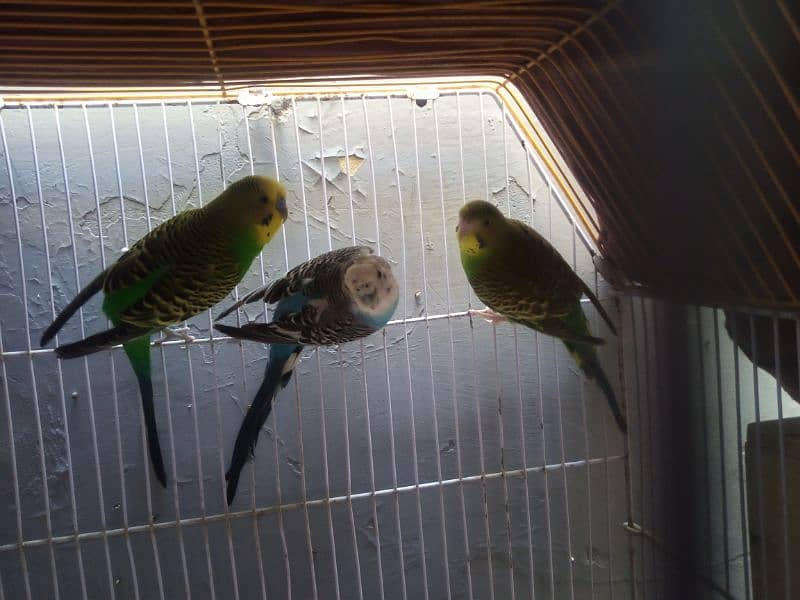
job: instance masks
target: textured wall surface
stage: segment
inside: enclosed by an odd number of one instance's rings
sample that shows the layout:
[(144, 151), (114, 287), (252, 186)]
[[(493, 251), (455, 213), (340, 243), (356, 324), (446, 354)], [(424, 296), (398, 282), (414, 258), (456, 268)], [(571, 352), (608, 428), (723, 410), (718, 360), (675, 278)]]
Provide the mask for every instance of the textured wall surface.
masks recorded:
[[(62, 597), (257, 597), (266, 589), (268, 597), (375, 598), (472, 597), (521, 598), (624, 597), (631, 587), (632, 547), (622, 523), (628, 518), (623, 443), (597, 387), (581, 379), (560, 343), (508, 325), (493, 327), (463, 314), (475, 301), (461, 269), (454, 236), (457, 212), (464, 199), (487, 198), (548, 236), (592, 288), (597, 281), (586, 246), (491, 94), (447, 94), (421, 108), (406, 97), (283, 99), (255, 109), (232, 104), (173, 104), (7, 107), (0, 112), (4, 132), (0, 172), (0, 311), (3, 392), (0, 425), (0, 574), (6, 597)], [(152, 353), (157, 416), (169, 481), (165, 491), (154, 482), (142, 442), (138, 393), (132, 371), (120, 349), (58, 364), (51, 350), (37, 350), (41, 331), (82, 285), (149, 229), (188, 206), (208, 202), (228, 183), (253, 172), (279, 176), (289, 189), (290, 220), (239, 285), (239, 292), (250, 290), (313, 255), (355, 242), (370, 245), (390, 260), (404, 287), (394, 322), (363, 342), (304, 354), (292, 384), (281, 394), (229, 515), (224, 507), (223, 474), (240, 420), (264, 370), (266, 347), (210, 338), (208, 313), (189, 321), (196, 343), (170, 342)], [(60, 342), (106, 328), (97, 297), (61, 331)], [(618, 345), (589, 303), (585, 305), (596, 332), (611, 337), (601, 353), (604, 366), (617, 382)], [(602, 281), (598, 293), (617, 320), (616, 307)], [(48, 545), (51, 536), (84, 536)], [(345, 502), (342, 496), (384, 490)], [(34, 541), (20, 552), (17, 541)]]

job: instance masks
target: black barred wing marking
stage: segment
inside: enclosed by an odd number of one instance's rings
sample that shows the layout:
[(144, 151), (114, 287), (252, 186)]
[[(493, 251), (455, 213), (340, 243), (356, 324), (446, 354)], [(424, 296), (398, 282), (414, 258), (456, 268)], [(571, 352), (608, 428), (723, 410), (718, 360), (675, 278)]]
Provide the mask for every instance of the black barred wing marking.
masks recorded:
[(221, 319), (245, 304), (262, 300), (268, 304), (275, 304), (288, 297), (300, 292), (312, 297), (338, 293), (341, 288), (341, 281), (344, 273), (353, 260), (364, 254), (371, 254), (372, 250), (364, 245), (339, 249), (320, 255), (293, 268), (283, 277), (271, 283), (249, 293), (217, 316), (217, 319)]

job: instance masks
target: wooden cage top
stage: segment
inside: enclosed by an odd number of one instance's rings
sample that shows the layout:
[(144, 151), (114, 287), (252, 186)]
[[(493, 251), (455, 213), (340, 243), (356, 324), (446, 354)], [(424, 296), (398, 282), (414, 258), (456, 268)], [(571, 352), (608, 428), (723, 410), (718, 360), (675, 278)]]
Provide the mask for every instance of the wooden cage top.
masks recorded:
[(800, 30), (800, 11), (785, 1), (697, 3), (586, 0), (479, 0), (382, 2), (175, 0), (112, 3), (102, 0), (0, 0), (0, 95), (52, 93), (56, 90), (152, 87), (167, 91), (213, 88), (226, 95), (239, 88), (259, 84), (331, 78), (493, 77), (510, 82), (524, 95), (582, 187), (604, 256), (619, 268), (620, 278), (634, 281), (651, 293), (676, 300), (723, 306), (742, 305), (789, 311), (800, 310)]

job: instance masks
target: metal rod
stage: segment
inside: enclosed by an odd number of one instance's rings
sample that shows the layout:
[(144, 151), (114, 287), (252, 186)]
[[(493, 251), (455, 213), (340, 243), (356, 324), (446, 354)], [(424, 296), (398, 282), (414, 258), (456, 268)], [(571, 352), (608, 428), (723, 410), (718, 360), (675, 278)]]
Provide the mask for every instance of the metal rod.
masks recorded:
[(786, 482), (785, 449), (783, 418), (782, 380), (779, 329), (779, 322), (777, 317), (772, 317), (772, 329), (774, 349), (774, 362), (776, 385), (778, 424), (779, 469), (781, 481), (781, 515), (784, 525), (782, 529), (784, 584), (784, 593), (786, 600), (790, 600), (792, 596), (791, 591), (791, 567), (789, 537), (789, 507)]
[[(12, 482), (14, 497), (14, 502), (17, 539), (17, 543), (13, 545), (19, 551), (21, 568), (27, 600), (31, 600), (30, 578), (26, 555), (23, 543), (24, 538), (22, 525), (19, 478), (18, 472), (11, 407), (11, 396), (9, 391), (6, 361), (0, 361), (4, 393), (6, 399), (5, 410), (8, 428), (10, 459), (12, 475)], [(2, 323), (0, 323), (0, 349), (3, 345)], [(0, 114), (0, 126), (2, 126), (2, 118)]]
[[(310, 522), (308, 513), (305, 465), (305, 457), (303, 441), (302, 412), (299, 379), (295, 378), (295, 398), (297, 427), (299, 447), (302, 497), (304, 506), (304, 520), (308, 557), (312, 587), (313, 600), (318, 600), (318, 589), (316, 573), (314, 550), (312, 542)], [(311, 251), (308, 222), (308, 209), (303, 174), (303, 164), (299, 134), (299, 124), (298, 120), (296, 102), (293, 97), (292, 102), (292, 110), (294, 118), (294, 129), (298, 164), (299, 180), (302, 202), (307, 256), (311, 257)]]
[[(385, 375), (387, 384), (387, 410), (389, 418), (389, 431), (392, 479), (394, 490), (398, 488), (396, 453), (396, 447), (394, 435), (394, 424), (387, 337), (387, 328), (382, 329), (382, 333)], [(374, 170), (375, 165), (372, 148), (367, 105), (366, 99), (362, 97), (363, 113), (366, 131), (368, 155), (371, 168), (375, 223), (376, 227), (376, 241), (379, 255), (381, 255), (381, 243), (379, 214), (377, 200), (377, 191)], [(399, 567), (402, 596), (403, 600), (407, 600), (407, 586), (405, 572), (405, 562), (402, 531), (400, 519), (399, 496), (395, 494), (394, 509), (395, 525), (397, 533), (398, 552), (400, 563)]]
[[(407, 299), (408, 295), (407, 276), (408, 270), (406, 252), (405, 220), (401, 187), (396, 137), (391, 98), (387, 96), (390, 132), (392, 143), (397, 191), (397, 200), (400, 218), (402, 274), (403, 306), (403, 314), (408, 315)], [(411, 370), (410, 353), (407, 328), (403, 327), (403, 331), (406, 360), (406, 367), (409, 386), (409, 406), (411, 431), (412, 469), (415, 485), (419, 482), (415, 414), (415, 403)], [(418, 528), (419, 532), (422, 574), (424, 586), (424, 599), (429, 600), (426, 553), (425, 548), (425, 534), (422, 519), (421, 496), (418, 489), (416, 495)]]
[[(180, 501), (178, 492), (176, 458), (171, 414), (169, 389), (165, 355), (166, 351), (165, 347), (161, 344), (160, 355), (165, 388), (165, 404), (167, 408), (167, 418), (168, 432), (172, 465), (173, 487), (173, 505), (175, 511), (182, 571), (187, 600), (191, 600), (191, 587), (189, 581), (185, 545), (180, 516)], [(174, 179), (167, 117), (165, 104), (161, 103), (161, 108), (167, 166), (170, 189), (171, 212), (173, 216), (177, 213), (174, 192)], [(146, 462), (144, 468), (149, 468)]]
[[(655, 440), (656, 432), (653, 421), (654, 404), (658, 402), (656, 395), (651, 393), (652, 379), (651, 375), (650, 340), (647, 310), (647, 303), (644, 298), (640, 298), (640, 304), (642, 315), (642, 324), (644, 348), (644, 400), (647, 404), (647, 427), (648, 447), (650, 463), (650, 472), (656, 472), (657, 464), (655, 452)], [(661, 595), (661, 591), (659, 583), (659, 575), (660, 571), (657, 558), (655, 544), (651, 542), (650, 547), (653, 580), (655, 591), (654, 596), (657, 600)], [(650, 530), (655, 534), (658, 530), (658, 510), (654, 485), (649, 485), (650, 497)], [(704, 439), (706, 439), (706, 422), (704, 418)], [(709, 481), (708, 471), (705, 480)], [(709, 447), (706, 440), (706, 449)], [(646, 482), (643, 478), (642, 485)], [(708, 452), (705, 456), (708, 460)]]
[[(365, 395), (364, 399), (365, 415), (367, 426), (368, 462), (370, 480), (370, 488), (372, 492), (376, 490), (373, 447), (373, 441), (371, 423), (369, 393), (366, 371), (366, 356), (363, 338), (359, 342), (362, 365), (362, 370)], [(371, 141), (368, 124), (366, 102), (363, 97), (361, 98), (364, 118), (366, 140), (370, 158), (369, 165), (371, 180), (371, 192), (374, 202), (376, 234), (376, 253), (381, 256), (380, 230), (378, 221), (377, 196), (374, 169), (374, 164), (372, 160)], [(380, 596), (381, 600), (385, 599), (385, 585), (384, 580), (380, 529), (375, 496), (371, 497), (372, 517), (375, 529), (378, 578)], [(348, 157), (348, 192), (352, 211), (352, 190)], [(385, 335), (383, 334), (384, 346), (386, 352)], [(353, 220), (354, 232), (355, 238), (355, 220)]]
[[(140, 437), (142, 444), (142, 467), (145, 483), (145, 492), (148, 522), (153, 523), (153, 509), (148, 452), (146, 440), (143, 409), (140, 404), (139, 410), (140, 420)], [(149, 199), (143, 149), (138, 105), (134, 104), (133, 107), (140, 167), (145, 205), (146, 224), (148, 232), (152, 230), (151, 209)], [(165, 600), (162, 567), (155, 532), (151, 530), (150, 539), (153, 552), (156, 571), (156, 579), (160, 600)]]
[[(586, 498), (589, 509), (587, 512), (588, 532), (588, 548), (589, 578), (591, 597), (595, 596), (594, 551), (594, 545), (592, 525), (592, 508), (594, 505), (592, 499), (591, 471), (587, 466), (586, 473)], [(590, 456), (590, 449), (588, 432), (590, 427), (587, 418), (585, 386), (586, 386), (586, 377), (581, 373), (577, 376), (578, 380), (584, 443), (584, 451), (587, 461)], [(572, 265), (573, 271), (577, 274), (576, 226), (574, 222), (571, 224), (572, 256)]]
[[(209, 332), (209, 342), (210, 346), (209, 357), (214, 394), (214, 400), (216, 427), (217, 449), (220, 482), (219, 487), (223, 509), (226, 513), (230, 510), (227, 503), (224, 455), (224, 441), (221, 406), (221, 401), (217, 379), (217, 361), (215, 351), (215, 338), (213, 326), (213, 319), (210, 309), (207, 313)], [(233, 536), (230, 519), (225, 519), (225, 527), (232, 579), (234, 583), (234, 599), (239, 598), (238, 574), (236, 564)], [(221, 118), (216, 118), (216, 128), (220, 161), (220, 177), (223, 189), (225, 186), (224, 163), (222, 153), (222, 133)], [(254, 523), (256, 529), (258, 524)], [(216, 106), (219, 109), (218, 102)]]
[[(328, 457), (328, 446), (327, 429), (325, 415), (325, 397), (320, 354), (317, 350), (315, 354), (319, 384), (320, 417), (322, 444), (322, 462), (324, 477), (324, 487), (326, 497), (330, 495), (330, 479)], [(317, 96), (316, 103), (319, 131), (320, 173), (322, 197), (322, 201), (325, 217), (327, 243), (329, 251), (333, 249), (332, 242), (324, 160), (324, 150), (321, 100)], [(338, 569), (338, 564), (331, 506), (328, 504), (327, 509), (328, 524), (336, 599), (340, 600), (341, 593)], [(313, 257), (309, 253), (308, 260)]]
[[(750, 600), (751, 596), (750, 573), (750, 557), (747, 513), (746, 509), (747, 499), (744, 480), (745, 470), (743, 459), (744, 447), (742, 435), (741, 386), (739, 360), (739, 347), (734, 343), (733, 348), (734, 380), (734, 386), (736, 413), (736, 425), (737, 443), (736, 447), (740, 521), (740, 527), (742, 542), (742, 557), (744, 576), (744, 588), (746, 600)], [(738, 339), (738, 333), (737, 318), (732, 318), (732, 339)]]
[[(481, 415), (481, 407), (478, 392), (478, 382), (477, 378), (478, 366), (477, 353), (474, 332), (474, 323), (470, 317), (470, 329), (473, 366), (473, 375), (474, 397), (477, 421), (477, 429), (479, 445), (480, 472), (485, 472), (486, 468), (483, 435), (483, 427)], [(485, 479), (482, 483), (482, 503), (484, 522), (484, 530), (487, 548), (492, 548), (490, 524), (488, 514), (488, 497)], [(487, 156), (485, 137), (483, 103), (483, 97), (480, 93), (478, 97), (480, 111), (483, 165), (485, 165)], [(494, 569), (490, 550), (487, 554), (487, 565), (489, 585), (489, 600), (494, 600)], [(488, 175), (484, 172), (484, 181), (485, 197), (487, 201), (489, 197), (488, 182)], [(471, 309), (471, 296), (469, 305)]]
[[(426, 322), (425, 327), (428, 355), (428, 367), (431, 386), (431, 399), (437, 475), (438, 479), (442, 480), (442, 470), (441, 466), (439, 428), (437, 409), (436, 386), (433, 365), (433, 354), (430, 328), (430, 324)], [(412, 128), (414, 144), (415, 168), (417, 187), (417, 199), (419, 220), (420, 224), (424, 223), (420, 166), (419, 161), (419, 150), (415, 103), (410, 103)], [(440, 526), (443, 548), (443, 558), (445, 569), (445, 597), (451, 597), (449, 558), (446, 529), (446, 523), (443, 491), (440, 486), (439, 491)], [(423, 314), (427, 313), (429, 304), (427, 272), (425, 257), (425, 228), (420, 226), (420, 249), (422, 260), (420, 261), (423, 280)], [(418, 508), (421, 521), (421, 504)]]
[[(463, 469), (458, 404), (455, 377), (456, 368), (455, 363), (455, 348), (452, 324), (452, 320), (448, 319), (448, 327), (450, 346), (453, 391), (452, 402), (456, 443), (457, 474), (459, 478), (463, 478)], [(469, 600), (473, 600), (472, 563), (470, 559), (470, 544), (463, 481), (459, 486), (459, 496), (461, 512), (465, 555), (467, 582), (467, 596)], [(456, 104), (460, 174), (462, 205), (466, 203), (466, 197), (463, 142), (463, 132), (461, 115), (460, 96), (456, 93)], [(446, 260), (447, 288), (446, 294), (447, 304), (447, 312), (451, 314), (452, 310), (449, 276), (449, 267), (447, 260), (446, 232), (443, 231), (445, 262)], [(438, 131), (438, 122), (436, 118), (436, 99), (434, 105), (434, 111), (436, 127), (437, 153), (439, 161), (440, 187), (443, 191), (441, 168), (441, 156)], [(466, 285), (467, 299), (469, 303), (471, 293), (470, 286)], [(442, 198), (443, 222), (444, 228), (444, 202)]]
[[(44, 208), (45, 202), (42, 190), (40, 166), (36, 138), (30, 106), (27, 111), (34, 162), (37, 190), (40, 203), (40, 215), (42, 227), (43, 244), (47, 266), (47, 281), (50, 299), (51, 317), (54, 321), (56, 316), (53, 286), (52, 267), (48, 235), (48, 227)], [(71, 446), (62, 364), (60, 360), (56, 362), (63, 420), (66, 460), (68, 467), (68, 487), (71, 507), (73, 532), (77, 534), (79, 531)], [(82, 598), (87, 600), (85, 573), (81, 546), (78, 542), (75, 546)], [(54, 338), (58, 346), (58, 334)]]
[[(519, 404), (520, 445), (521, 451), (522, 466), (526, 471), (526, 475), (523, 479), (525, 500), (525, 517), (528, 552), (529, 581), (531, 600), (535, 600), (535, 583), (534, 556), (532, 534), (530, 492), (527, 474), (528, 463), (527, 458), (527, 440), (523, 407), (523, 397), (518, 342), (518, 338), (515, 334), (515, 366)], [(530, 219), (529, 224), (533, 227), (534, 207), (534, 198), (530, 165), (524, 142), (521, 146), (525, 162), (529, 196), (530, 212)], [(546, 525), (549, 531), (549, 518), (547, 518)]]
[[(117, 374), (114, 356), (114, 352), (110, 352), (109, 357), (111, 368), (112, 402), (114, 417), (114, 425), (116, 436), (116, 445), (121, 495), (121, 503), (123, 522), (123, 527), (128, 527), (127, 490), (123, 453), (119, 411), (119, 401), (117, 387)], [(120, 208), (120, 219), (122, 226), (124, 249), (129, 247), (124, 207), (124, 198), (119, 161), (119, 155), (113, 107), (108, 106), (113, 148), (115, 170)], [(134, 597), (138, 600), (140, 596), (136, 563), (129, 537), (126, 541), (126, 546), (131, 572), (131, 577), (134, 588)]]
[[(633, 297), (630, 298), (631, 337), (633, 348), (633, 365), (635, 376), (634, 378), (638, 432), (639, 488), (638, 506), (639, 510), (639, 524), (642, 530), (645, 526), (644, 501), (645, 492), (644, 487), (645, 477), (643, 443), (644, 422), (642, 415), (642, 401), (639, 364), (640, 360), (635, 306)], [(644, 562), (645, 550), (645, 541), (644, 536), (639, 536), (639, 568), (641, 575), (640, 592), (637, 597), (648, 598), (647, 589), (647, 581)], [(635, 572), (632, 576), (635, 586)], [(628, 526), (633, 526), (629, 518)]]
[(755, 417), (755, 447), (754, 451), (755, 461), (755, 473), (757, 485), (758, 519), (758, 527), (761, 551), (760, 555), (761, 583), (763, 587), (763, 597), (768, 599), (768, 585), (766, 549), (765, 502), (764, 498), (762, 460), (761, 429), (760, 402), (758, 384), (758, 350), (754, 317), (750, 315), (749, 319), (750, 333), (750, 344), (752, 351), (753, 379), (753, 386)]
[[(267, 594), (266, 580), (263, 565), (263, 552), (261, 542), (260, 530), (257, 518), (253, 517), (253, 531), (256, 554), (257, 569), (262, 593), (262, 597), (266, 598)], [(248, 117), (246, 107), (242, 105), (242, 111), (250, 170), (250, 175), (255, 175), (255, 169), (252, 142)], [(198, 157), (196, 145), (193, 119), (191, 120), (194, 149), (194, 155), (198, 185), (198, 191), (200, 192), (200, 183)], [(254, 467), (251, 471), (251, 503), (254, 509), (256, 505), (256, 485), (255, 470)], [(263, 251), (258, 253), (259, 265), (259, 272), (262, 286), (266, 284), (264, 270)], [(234, 569), (233, 576), (236, 597), (238, 598), (238, 574)], [(267, 316), (266, 303), (263, 307), (265, 321)], [(209, 320), (212, 320), (211, 312), (209, 308)], [(188, 103), (190, 111), (191, 118), (191, 103)], [(243, 379), (245, 378), (244, 365), (243, 367)], [(203, 198), (199, 195), (201, 206)], [(210, 327), (211, 332), (214, 327)], [(243, 343), (241, 352), (243, 353)]]
[[(297, 502), (261, 507), (255, 510), (258, 516), (269, 514), (279, 511), (303, 510), (312, 507), (320, 507), (330, 503), (335, 504), (346, 503), (348, 499), (357, 500), (375, 497), (396, 496), (402, 493), (414, 493), (418, 490), (432, 489), (440, 485), (445, 486), (474, 483), (479, 484), (484, 480), (490, 481), (506, 477), (522, 477), (527, 474), (556, 471), (575, 468), (585, 468), (586, 460), (580, 460), (530, 467), (526, 470), (522, 469), (484, 473), (441, 480), (441, 484), (436, 480), (370, 491), (353, 493), (349, 496), (333, 496), (329, 498), (308, 499)], [(21, 542), (0, 545), (0, 553), (54, 544), (70, 543), (79, 540), (85, 541), (107, 537), (115, 537), (148, 532), (152, 529), (158, 530), (186, 526), (200, 526), (221, 521), (227, 518), (233, 519), (252, 518), (252, 510), (214, 514), (204, 517), (193, 517), (172, 521), (157, 522), (152, 524), (133, 525), (128, 528), (109, 529), (78, 534), (28, 540)], [(610, 462), (622, 461), (625, 457), (621, 455), (607, 457)], [(589, 465), (600, 464), (607, 458), (598, 458), (589, 460)]]
[[(105, 530), (106, 524), (105, 506), (101, 470), (98, 447), (97, 432), (91, 387), (91, 381), (88, 363), (88, 357), (84, 357), (84, 370), (87, 384), (90, 426), (95, 466), (95, 471), (98, 488), (99, 510), (101, 526)], [(88, 148), (98, 230), (98, 238), (101, 260), (101, 269), (106, 269), (105, 247), (103, 241), (103, 230), (92, 138), (87, 109), (85, 104), (82, 108)], [(76, 290), (80, 290), (79, 271), (72, 219), (71, 198), (67, 196), (68, 211), (70, 226), (70, 233), (73, 251), (73, 260), (76, 277)], [(116, 594), (111, 564), (110, 552), (107, 540), (104, 540), (104, 548), (106, 555), (108, 581), (111, 600), (115, 600)], [(79, 308), (81, 337), (85, 337), (85, 331), (82, 310)], [(60, 125), (59, 126), (59, 142), (61, 145)]]
[[(292, 583), (291, 568), (285, 530), (283, 511), (278, 509), (278, 527), (282, 553), (287, 582), (287, 600), (292, 600)], [(273, 450), (274, 462), (273, 467), (275, 478), (276, 497), (278, 505), (282, 504), (282, 496), (278, 439), (279, 439), (278, 422), (277, 416), (273, 416)], [(275, 179), (281, 182), (279, 166), (274, 115), (270, 110), (269, 117), (270, 129), (273, 155), (275, 162)], [(281, 228), (280, 235), (283, 251), (285, 268), (287, 272), (290, 268), (286, 235), (284, 228)]]
[(718, 310), (712, 309), (713, 316), (716, 378), (717, 394), (717, 414), (719, 429), (720, 473), (720, 489), (722, 497), (722, 523), (723, 547), (725, 582), (725, 592), (731, 592), (731, 583), (728, 523), (728, 503), (726, 473), (725, 431), (724, 429), (725, 423), (723, 407), (722, 388), (721, 356), (718, 315)]
[[(349, 411), (347, 399), (347, 388), (344, 375), (344, 367), (341, 354), (341, 347), (337, 345), (337, 355), (338, 369), (342, 386), (344, 415), (345, 447), (346, 481), (347, 496), (352, 495), (352, 471), (350, 445), (350, 434)], [(351, 243), (356, 246), (356, 228), (352, 190), (350, 159), (347, 131), (347, 121), (344, 96), (340, 96), (340, 101), (347, 185), (348, 191), (348, 203), (352, 230)], [(357, 534), (352, 499), (347, 504), (356, 573), (357, 592), (359, 600), (364, 599), (361, 567), (358, 546)], [(363, 340), (359, 340), (362, 351), (362, 372), (365, 372), (365, 363), (363, 359)], [(370, 425), (367, 420), (368, 435), (371, 436)], [(326, 224), (330, 232), (331, 226), (329, 219)]]
[[(22, 305), (26, 313), (24, 320), (24, 325), (27, 348), (32, 348), (28, 310), (28, 302), (26, 272), (23, 254), (22, 239), (18, 213), (16, 205), (17, 200), (16, 191), (11, 165), (11, 159), (7, 142), (4, 123), (0, 119), (0, 133), (2, 137), (2, 148), (5, 156), (11, 194), (11, 204), (20, 268), (20, 276), (22, 296)], [(41, 470), (42, 490), (42, 498), (44, 506), (45, 526), (49, 537), (53, 536), (52, 525), (52, 516), (50, 504), (48, 478), (41, 418), (35, 372), (33, 361), (29, 359), (28, 364), (31, 380), (31, 387), (33, 398), (33, 409), (35, 421), (39, 464)], [(51, 547), (49, 554), (51, 579), (56, 600), (60, 597), (57, 571), (54, 552)], [(13, 435), (8, 442), (14, 445)], [(21, 514), (22, 506), (18, 504), (18, 509)], [(40, 192), (39, 201), (43, 203)], [(11, 400), (9, 395), (8, 400), (10, 405)]]
[[(571, 600), (575, 600), (574, 579), (574, 559), (572, 546), (568, 480), (566, 474), (566, 469), (562, 469), (562, 475), (564, 490), (564, 510), (567, 533), (567, 559), (569, 571), (569, 590)], [(560, 450), (562, 463), (566, 461), (564, 436), (564, 424), (563, 411), (558, 363), (556, 339), (551, 337), (552, 342), (556, 388)], [(548, 184), (548, 238), (552, 239), (552, 187)]]
[[(501, 469), (505, 469), (505, 462), (506, 444), (503, 417), (502, 386), (500, 380), (499, 364), (497, 344), (497, 328), (493, 326), (493, 341), (498, 422), (498, 433), (500, 448), (500, 459)], [(507, 549), (509, 560), (509, 581), (512, 600), (516, 599), (514, 568), (514, 560), (512, 540), (512, 527), (509, 503), (508, 481), (503, 478), (503, 496), (506, 527)], [(504, 104), (502, 110), (502, 127), (504, 179), (506, 191), (506, 200), (508, 213), (511, 214), (511, 204), (508, 159), (507, 130), (507, 117)], [(518, 333), (516, 325), (512, 327), (514, 340), (515, 354), (515, 362), (519, 363), (518, 346)], [(484, 169), (488, 177), (488, 165), (484, 161)], [(519, 401), (522, 402), (521, 388), (519, 394)]]

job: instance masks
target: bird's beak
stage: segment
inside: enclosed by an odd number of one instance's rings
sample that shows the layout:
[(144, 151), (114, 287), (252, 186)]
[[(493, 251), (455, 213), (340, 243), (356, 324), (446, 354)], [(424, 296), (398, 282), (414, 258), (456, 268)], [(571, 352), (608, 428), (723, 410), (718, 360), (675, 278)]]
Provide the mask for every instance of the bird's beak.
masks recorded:
[(276, 208), (281, 215), (284, 223), (288, 219), (288, 211), (285, 196), (281, 196), (278, 200), (276, 204)]
[(456, 230), (458, 239), (461, 240), (472, 232), (472, 227), (469, 221), (460, 216)]

